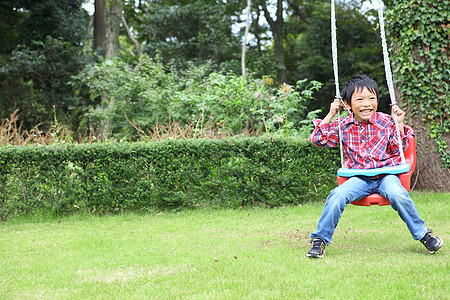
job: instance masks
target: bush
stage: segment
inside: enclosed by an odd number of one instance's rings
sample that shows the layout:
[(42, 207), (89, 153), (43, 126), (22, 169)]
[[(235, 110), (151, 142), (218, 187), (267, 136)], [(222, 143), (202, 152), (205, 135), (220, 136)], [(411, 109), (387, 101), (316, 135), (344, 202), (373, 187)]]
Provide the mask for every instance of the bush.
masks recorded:
[(280, 87), (274, 86), (271, 78), (259, 78), (245, 77), (229, 74), (211, 73), (209, 65), (193, 66), (183, 72), (178, 72), (170, 65), (164, 65), (159, 57), (151, 58), (143, 54), (135, 64), (120, 59), (108, 60), (87, 67), (74, 79), (88, 86), (92, 100), (100, 101), (97, 106), (92, 105), (89, 113), (90, 121), (99, 127), (110, 122), (111, 128), (104, 134), (116, 139), (136, 140), (137, 136), (132, 124), (147, 132), (156, 123), (167, 123), (173, 120), (183, 125), (201, 120), (203, 124), (212, 121), (230, 136), (249, 132), (255, 135), (262, 133), (276, 134), (281, 131), (292, 134), (298, 132), (305, 108), (304, 103), (313, 98), (313, 94), (322, 86), (319, 82), (313, 81), (308, 83), (304, 80), (297, 82), (295, 88), (285, 84)]
[(177, 209), (196, 206), (233, 207), (256, 205), (277, 206), (303, 203), (309, 201), (323, 200), (336, 183), (335, 176), (340, 156), (335, 149), (322, 149), (305, 140), (286, 138), (231, 138), (216, 140), (165, 140), (160, 142), (118, 143), (103, 143), (78, 145), (68, 144), (56, 144), (49, 146), (6, 146), (0, 148), (0, 214), (3, 219), (10, 214), (27, 213), (39, 210), (50, 211), (59, 214), (73, 213), (79, 211), (105, 213), (144, 209)]

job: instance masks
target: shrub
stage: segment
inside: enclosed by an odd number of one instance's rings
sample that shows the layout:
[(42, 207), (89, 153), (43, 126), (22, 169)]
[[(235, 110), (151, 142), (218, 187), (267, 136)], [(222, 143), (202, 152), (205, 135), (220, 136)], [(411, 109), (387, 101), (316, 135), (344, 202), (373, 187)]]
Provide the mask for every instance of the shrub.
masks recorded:
[(303, 203), (309, 201), (323, 200), (336, 183), (335, 174), (338, 167), (339, 155), (336, 149), (322, 149), (305, 140), (289, 138), (231, 138), (216, 140), (172, 140), (168, 139), (160, 142), (118, 143), (103, 143), (78, 145), (68, 144), (56, 144), (49, 146), (6, 146), (0, 148), (0, 213), (3, 219), (9, 214), (26, 213), (38, 210), (43, 210), (61, 214), (83, 211), (100, 213), (142, 209), (177, 209), (196, 206), (233, 207), (256, 205), (277, 206)]
[(251, 132), (255, 134), (266, 133), (275, 134), (288, 129), (294, 135), (301, 127), (300, 122), (304, 114), (304, 103), (313, 98), (313, 93), (322, 86), (314, 80), (308, 83), (304, 80), (300, 81), (293, 87), (285, 84), (280, 87), (272, 86), (272, 78), (259, 78), (245, 77), (229, 74), (210, 73), (208, 66), (191, 66), (189, 70), (179, 72), (169, 65), (164, 65), (158, 57), (152, 59), (144, 55), (134, 65), (119, 59), (107, 60), (85, 68), (76, 78), (87, 85), (92, 99), (101, 99), (99, 105), (92, 105), (89, 115), (99, 128), (106, 123), (111, 123), (111, 132), (106, 133), (116, 139), (137, 139), (136, 130), (132, 127), (137, 127), (146, 132), (156, 123), (164, 124), (171, 121), (180, 122), (180, 126), (201, 120), (200, 128), (208, 122), (212, 121), (225, 132), (232, 136)]

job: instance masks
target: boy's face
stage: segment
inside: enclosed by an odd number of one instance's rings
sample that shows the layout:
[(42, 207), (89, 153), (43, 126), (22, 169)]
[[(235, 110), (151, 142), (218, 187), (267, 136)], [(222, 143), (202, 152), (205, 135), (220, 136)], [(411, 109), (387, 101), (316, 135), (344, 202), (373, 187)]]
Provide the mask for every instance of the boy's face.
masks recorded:
[(360, 89), (355, 90), (351, 98), (351, 109), (353, 112), (355, 117), (358, 121), (362, 123), (370, 119), (375, 113), (377, 111), (378, 101), (376, 94), (370, 91), (365, 87), (362, 90)]

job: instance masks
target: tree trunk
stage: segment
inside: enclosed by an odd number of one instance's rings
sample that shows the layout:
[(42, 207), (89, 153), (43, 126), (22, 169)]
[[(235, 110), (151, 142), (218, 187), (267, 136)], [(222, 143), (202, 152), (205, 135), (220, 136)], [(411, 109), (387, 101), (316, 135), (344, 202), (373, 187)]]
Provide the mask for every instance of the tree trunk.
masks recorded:
[(248, 0), (247, 3), (247, 15), (245, 32), (243, 41), (242, 52), (241, 62), (242, 72), (242, 76), (244, 77), (246, 76), (245, 57), (247, 44), (247, 40), (249, 31), (250, 24), (251, 10), (251, 0)]
[[(421, 190), (431, 190), (441, 192), (450, 192), (450, 170), (444, 168), (436, 143), (429, 135), (430, 125), (429, 120), (418, 117), (422, 115), (421, 107), (413, 108), (409, 102), (406, 108), (401, 98), (401, 94), (397, 85), (395, 85), (396, 99), (399, 99), (399, 106), (404, 107), (407, 119), (407, 124), (411, 126), (414, 130), (416, 138), (416, 170), (413, 175), (411, 181), (411, 187), (415, 186), (417, 188)], [(423, 58), (419, 57), (416, 53), (411, 54), (416, 61), (423, 61)], [(447, 134), (445, 138), (447, 144), (450, 144), (450, 134)], [(397, 46), (395, 42), (394, 47), (394, 51), (396, 51)], [(415, 109), (419, 114), (413, 114)], [(428, 101), (427, 99), (423, 99), (423, 101)]]
[(95, 0), (95, 10), (93, 22), (94, 27), (93, 40), (93, 50), (95, 51), (98, 47), (103, 47), (106, 39), (106, 27), (105, 4), (105, 0)]
[(257, 45), (257, 52), (260, 57), (262, 54), (261, 32), (262, 31), (260, 26), (259, 23), (261, 15), (261, 12), (258, 6), (257, 8), (256, 19), (254, 23), (254, 28), (255, 28), (253, 33), (255, 36), (256, 41)]
[[(417, 146), (416, 157), (417, 161), (415, 174), (412, 177), (412, 186), (417, 178), (416, 187), (422, 190), (430, 190), (442, 192), (450, 192), (450, 170), (446, 170), (443, 165), (437, 147), (436, 142), (431, 139), (429, 135), (430, 123), (426, 119), (418, 118), (412, 114), (413, 110), (409, 103), (406, 112), (408, 123), (414, 130), (416, 137), (416, 142)], [(450, 144), (449, 134), (446, 138), (447, 144)]]
[[(393, 39), (393, 60), (396, 79), (403, 97), (399, 99), (403, 102), (408, 124), (412, 126), (415, 132), (417, 148), (416, 154), (417, 162), (416, 168), (417, 180), (416, 187), (423, 190), (431, 190), (441, 192), (450, 192), (450, 168), (447, 164), (450, 154), (447, 148), (450, 143), (450, 132), (448, 108), (448, 78), (445, 74), (448, 69), (447, 63), (450, 58), (450, 47), (448, 41), (448, 34), (444, 28), (448, 27), (447, 8), (445, 1), (416, 1), (398, 0), (396, 1), (389, 1), (392, 18), (386, 20), (391, 30), (390, 34)], [(402, 14), (406, 8), (411, 11), (406, 14)], [(414, 37), (407, 36), (414, 31)], [(415, 179), (413, 174), (413, 185)]]
[(112, 0), (110, 9), (108, 27), (108, 31), (105, 57), (106, 59), (111, 58), (117, 56), (119, 48), (119, 36), (120, 30), (121, 18), (123, 7), (122, 1), (118, 0)]
[[(120, 0), (112, 0), (110, 4), (108, 28), (108, 33), (106, 41), (106, 48), (105, 59), (109, 59), (117, 56), (119, 48), (119, 37), (121, 20), (123, 5)], [(107, 117), (103, 122), (100, 128), (100, 136), (106, 139), (110, 136), (111, 132), (112, 122), (110, 117)], [(108, 105), (105, 109), (108, 113), (114, 110), (115, 103), (115, 99), (111, 98), (107, 99), (106, 95), (102, 95), (102, 103)]]
[(283, 34), (284, 25), (282, 0), (277, 0), (277, 8), (276, 15), (277, 19), (275, 20), (271, 17), (266, 5), (265, 0), (261, 1), (261, 6), (264, 12), (264, 15), (269, 25), (274, 36), (274, 42), (275, 52), (277, 60), (277, 66), (278, 80), (280, 84), (287, 82), (286, 68), (284, 60)]

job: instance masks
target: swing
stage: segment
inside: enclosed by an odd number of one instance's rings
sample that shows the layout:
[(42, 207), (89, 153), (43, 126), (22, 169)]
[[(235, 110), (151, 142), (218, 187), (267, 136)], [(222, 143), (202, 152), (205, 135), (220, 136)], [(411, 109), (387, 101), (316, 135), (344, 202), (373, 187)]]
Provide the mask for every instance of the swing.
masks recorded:
[[(409, 168), (409, 171), (399, 174), (397, 173), (403, 187), (408, 191), (410, 190), (411, 177), (415, 169), (416, 165), (416, 145), (414, 136), (410, 136), (408, 139), (408, 146), (404, 153), (405, 161)], [(377, 205), (382, 206), (386, 205), (390, 205), (390, 202), (384, 197), (378, 194), (372, 194), (362, 199), (358, 200), (352, 202), (353, 205), (364, 206)], [(352, 176), (341, 176), (337, 175), (338, 186), (343, 183)], [(388, 168), (396, 168), (394, 167), (388, 167), (386, 168), (380, 168), (377, 170), (388, 169), (386, 172), (378, 173), (381, 174), (395, 174), (391, 172), (390, 173)], [(407, 125), (403, 126), (411, 130), (413, 129)], [(375, 169), (370, 169), (366, 171), (374, 170)], [(376, 176), (374, 175), (366, 175), (369, 176)]]
[[(408, 146), (404, 153), (400, 136), (400, 132), (396, 114), (394, 114), (394, 121), (396, 126), (397, 136), (402, 164), (397, 166), (372, 169), (350, 169), (344, 168), (343, 162), (344, 162), (342, 146), (342, 139), (340, 121), (340, 114), (338, 111), (339, 135), (340, 145), (341, 163), (342, 167), (338, 170), (337, 175), (338, 184), (340, 185), (353, 176), (374, 176), (384, 174), (393, 174), (398, 175), (402, 185), (408, 192), (410, 188), (410, 182), (411, 176), (415, 169), (416, 163), (416, 151), (415, 136), (408, 137)], [(383, 51), (384, 63), (387, 83), (389, 91), (392, 106), (396, 104), (389, 59), (384, 28), (383, 9), (381, 1), (377, 0), (378, 8), (378, 12)], [(331, 26), (332, 48), (333, 65), (336, 91), (336, 98), (341, 100), (342, 106), (346, 108), (340, 95), (338, 76), (337, 53), (336, 25), (335, 12), (335, 4), (333, 0), (331, 2)], [(381, 206), (390, 204), (389, 200), (378, 194), (372, 194), (362, 199), (351, 202), (353, 205), (364, 206), (377, 205)], [(404, 125), (408, 130), (413, 130), (410, 126)]]

